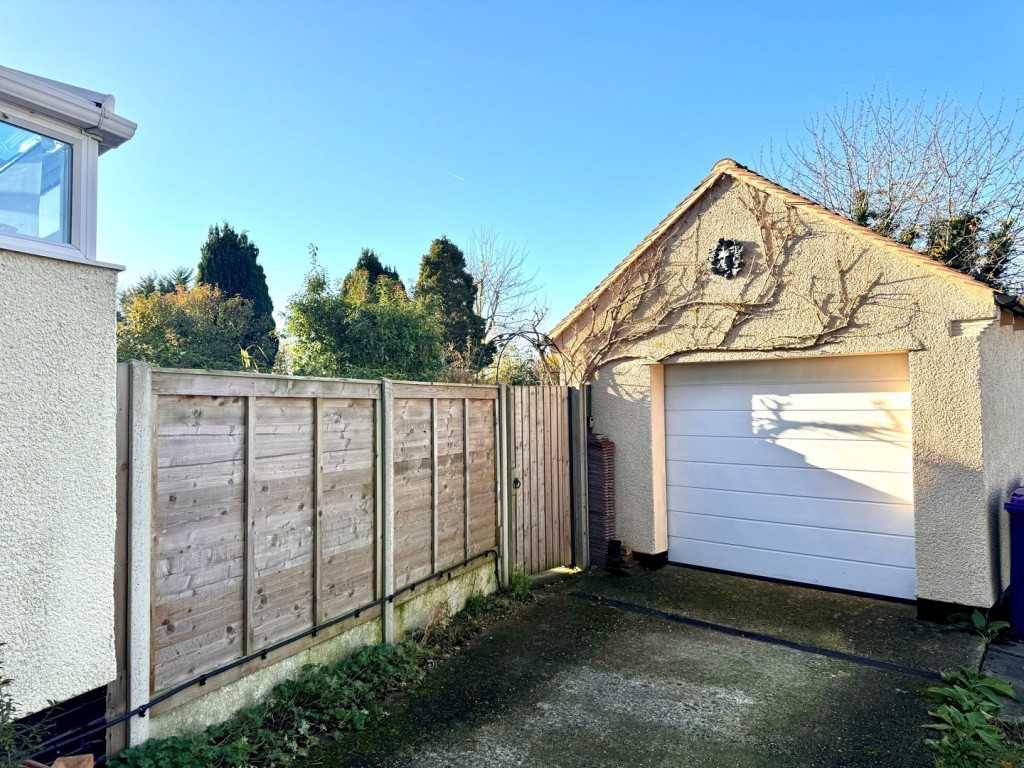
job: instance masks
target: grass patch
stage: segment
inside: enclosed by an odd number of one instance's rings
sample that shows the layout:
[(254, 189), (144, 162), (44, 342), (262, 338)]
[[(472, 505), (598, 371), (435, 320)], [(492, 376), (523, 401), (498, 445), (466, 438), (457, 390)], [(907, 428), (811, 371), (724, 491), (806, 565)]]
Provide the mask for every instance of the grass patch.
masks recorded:
[(314, 748), (337, 733), (359, 731), (385, 715), (382, 705), (387, 696), (418, 684), (431, 666), (461, 648), (467, 641), (481, 634), (486, 626), (511, 614), (517, 605), (534, 599), (529, 591), (522, 597), (510, 590), (492, 596), (472, 595), (461, 612), (450, 619), (438, 621), (413, 635), (411, 640), (395, 645), (371, 645), (334, 664), (304, 666), (297, 678), (277, 684), (265, 701), (241, 710), (226, 722), (209, 727), (200, 733), (155, 739), (123, 752), (109, 764), (118, 768), (267, 768), (300, 764)]

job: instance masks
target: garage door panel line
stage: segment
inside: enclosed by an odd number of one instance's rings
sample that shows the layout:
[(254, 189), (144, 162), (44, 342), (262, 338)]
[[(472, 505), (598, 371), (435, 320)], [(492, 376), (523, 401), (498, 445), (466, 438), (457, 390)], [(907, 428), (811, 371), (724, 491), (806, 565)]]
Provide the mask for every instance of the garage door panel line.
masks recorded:
[(721, 492), (726, 493), (746, 493), (784, 498), (793, 498), (810, 499), (824, 501), (839, 501), (855, 503), (878, 504), (885, 504), (898, 507), (913, 507), (912, 501), (887, 501), (864, 499), (852, 499), (844, 497), (820, 496), (793, 494), (787, 494), (776, 492), (763, 492), (751, 490), (724, 489), (720, 488), (690, 485), (681, 485), (669, 483), (667, 488), (674, 488)]
[[(845, 562), (870, 565), (913, 572), (915, 567), (867, 560), (861, 560), (850, 558), (842, 558), (834, 556), (822, 556), (799, 552), (777, 549), (771, 549), (727, 542), (700, 539), (671, 535), (669, 539), (674, 539), (680, 542), (691, 542), (697, 544), (709, 544), (724, 547), (786, 555), (801, 558), (817, 560), (828, 562)], [(670, 552), (672, 548), (670, 543)]]
[(724, 519), (732, 521), (749, 522), (766, 525), (779, 526), (849, 533), (872, 536), (905, 539), (911, 541), (915, 538), (913, 534), (903, 534), (882, 532), (860, 529), (787, 522), (776, 520), (754, 518), (698, 512), (688, 510), (668, 508), (668, 514), (693, 515), (709, 518)]
[(827, 473), (836, 471), (878, 474), (911, 475), (911, 470), (865, 469), (857, 467), (849, 467), (835, 466), (831, 467), (817, 466), (798, 466), (782, 464), (769, 464), (742, 462), (712, 461), (704, 461), (689, 459), (666, 459), (668, 464), (680, 464), (703, 465), (740, 467), (797, 470), (823, 472)]

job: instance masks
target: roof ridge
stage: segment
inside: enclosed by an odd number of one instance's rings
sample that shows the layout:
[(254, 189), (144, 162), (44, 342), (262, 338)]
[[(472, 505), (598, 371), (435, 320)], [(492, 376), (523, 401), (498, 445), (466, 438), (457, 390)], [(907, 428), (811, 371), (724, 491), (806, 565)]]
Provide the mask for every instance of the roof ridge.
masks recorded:
[(791, 199), (790, 203), (808, 207), (812, 210), (857, 235), (865, 236), (885, 247), (893, 249), (949, 276), (981, 288), (988, 292), (995, 292), (992, 287), (963, 272), (959, 271), (916, 250), (911, 247), (876, 232), (869, 227), (857, 223), (845, 216), (801, 194), (789, 189), (746, 167), (732, 161), (735, 167), (727, 173), (734, 178), (768, 187), (768, 189)]

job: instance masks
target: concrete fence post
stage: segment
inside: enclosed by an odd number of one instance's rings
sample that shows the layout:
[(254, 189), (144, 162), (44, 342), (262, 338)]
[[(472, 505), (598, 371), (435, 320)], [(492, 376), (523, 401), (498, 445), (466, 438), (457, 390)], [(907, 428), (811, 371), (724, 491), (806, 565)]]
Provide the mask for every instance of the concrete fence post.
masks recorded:
[[(128, 709), (132, 710), (148, 703), (150, 699), (152, 540), (152, 525), (156, 490), (153, 478), (156, 447), (156, 398), (152, 393), (151, 367), (137, 360), (128, 363), (129, 430), (128, 445), (128, 566), (129, 578), (128, 601)], [(133, 747), (149, 738), (149, 717), (133, 717), (128, 722), (128, 744)]]
[[(393, 382), (385, 377), (381, 382), (381, 392), (380, 397), (382, 420), (381, 438), (382, 472), (382, 558), (380, 566), (382, 573), (382, 597), (387, 598), (394, 593), (394, 408)], [(382, 641), (390, 644), (395, 642), (395, 628), (394, 605), (390, 599), (385, 599), (381, 609), (382, 629)]]

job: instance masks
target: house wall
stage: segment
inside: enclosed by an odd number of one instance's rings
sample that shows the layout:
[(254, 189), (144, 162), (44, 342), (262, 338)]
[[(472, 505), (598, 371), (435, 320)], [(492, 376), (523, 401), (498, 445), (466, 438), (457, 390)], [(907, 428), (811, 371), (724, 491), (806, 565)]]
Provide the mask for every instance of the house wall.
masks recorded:
[[(662, 327), (619, 347), (593, 377), (594, 429), (617, 443), (616, 494), (617, 532), (626, 545), (644, 553), (667, 551), (663, 504), (654, 497), (655, 463), (664, 460), (652, 450), (651, 364), (909, 351), (911, 371), (918, 596), (923, 599), (989, 606), (998, 595), (998, 536), (988, 496), (990, 482), (982, 462), (981, 358), (977, 333), (993, 321), (996, 313), (990, 292), (852, 233), (809, 211), (768, 198), (765, 213), (754, 215), (756, 196), (745, 183), (726, 177), (720, 181), (652, 246), (668, 280), (664, 293), (701, 299), (704, 306), (675, 313)], [(733, 280), (710, 275), (708, 254), (721, 237), (745, 242), (745, 271)], [(807, 344), (798, 340), (821, 329), (819, 307), (842, 316), (842, 304), (859, 296), (866, 297), (843, 329)], [(724, 340), (716, 330), (730, 325), (735, 306), (763, 303)], [(772, 254), (780, 256), (780, 287), (772, 292), (763, 267)], [(784, 249), (775, 248), (788, 216), (793, 216), (795, 231)], [(573, 329), (562, 334), (563, 349), (573, 349)], [(658, 303), (651, 299), (638, 314), (642, 316)]]
[(107, 684), (115, 675), (113, 636), (113, 600), (115, 512), (115, 311), (116, 271), (100, 266), (0, 251), (0, 414), (0, 608), (0, 637), (4, 676), (15, 680), (13, 692), (24, 714)]
[(1024, 355), (1024, 318), (1015, 318), (1008, 313), (1003, 313), (998, 323), (993, 323), (980, 335), (982, 412), (983, 418), (983, 461), (986, 496), (990, 518), (991, 545), (997, 559), (993, 587), (999, 592), (1010, 584), (1010, 570), (1008, 516), (1001, 506), (1015, 488), (1024, 484), (1024, 460), (1019, 446), (1024, 430), (1024, 370), (1021, 365)]

